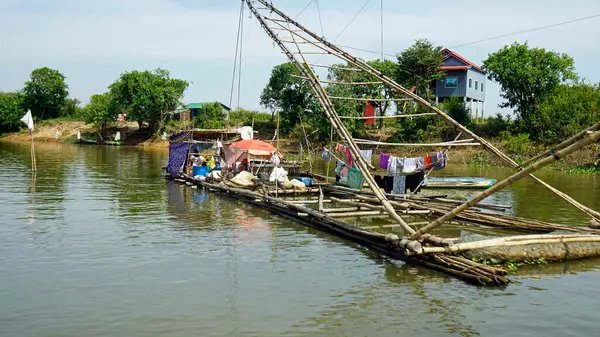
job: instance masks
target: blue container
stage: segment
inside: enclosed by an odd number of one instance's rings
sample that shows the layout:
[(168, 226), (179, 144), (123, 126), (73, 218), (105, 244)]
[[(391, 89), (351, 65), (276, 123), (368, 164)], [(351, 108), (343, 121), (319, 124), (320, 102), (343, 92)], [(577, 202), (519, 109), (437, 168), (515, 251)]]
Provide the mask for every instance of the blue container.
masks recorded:
[(312, 179), (308, 177), (300, 177), (296, 179), (298, 180), (305, 184), (306, 187), (308, 187), (312, 186)]
[(192, 176), (194, 177), (197, 176), (204, 176), (208, 175), (210, 171), (208, 166), (193, 166), (192, 172)]

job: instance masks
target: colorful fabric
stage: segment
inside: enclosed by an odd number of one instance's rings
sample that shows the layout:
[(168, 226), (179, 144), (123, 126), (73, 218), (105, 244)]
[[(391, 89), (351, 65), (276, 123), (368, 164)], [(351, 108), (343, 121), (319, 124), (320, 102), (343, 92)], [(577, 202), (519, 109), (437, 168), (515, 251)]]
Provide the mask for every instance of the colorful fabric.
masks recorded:
[(402, 172), (407, 173), (413, 173), (417, 171), (418, 167), (418, 158), (406, 158), (404, 162), (404, 166), (403, 167)]
[(169, 158), (167, 168), (167, 170), (174, 178), (178, 176), (185, 165), (190, 144), (184, 141), (191, 140), (191, 133), (186, 134), (188, 135), (183, 136), (183, 139), (181, 134), (177, 134), (170, 137), (169, 152)]
[(366, 125), (374, 125), (375, 121), (375, 119), (373, 118), (375, 115), (375, 109), (374, 105), (370, 102), (365, 106), (364, 117), (370, 117), (372, 118), (367, 118), (364, 123)]
[(353, 166), (353, 158), (348, 147), (346, 146), (344, 146), (344, 152), (346, 155), (348, 163), (348, 165), (351, 169)]
[(421, 157), (417, 158), (416, 157), (417, 165), (417, 171), (424, 171), (426, 168), (425, 162), (425, 158)]
[(379, 166), (382, 170), (383, 169), (387, 170), (388, 168), (390, 155), (382, 152), (380, 153)]
[(396, 175), (402, 172), (405, 165), (405, 161), (406, 159), (407, 158), (390, 156), (388, 164), (388, 174), (391, 175)]
[(433, 161), (431, 156), (428, 155), (424, 157), (425, 163), (425, 168), (427, 169), (431, 169), (433, 166)]
[(362, 156), (366, 161), (367, 163), (371, 164), (372, 156), (373, 151), (371, 150), (360, 150), (360, 152)]
[(330, 151), (328, 149), (324, 149), (322, 153), (321, 158), (327, 161), (330, 161), (332, 157)]
[(337, 152), (343, 152), (344, 150), (344, 146), (338, 143), (336, 144), (336, 148), (335, 148)]
[(395, 194), (405, 194), (406, 192), (406, 175), (395, 175), (393, 178), (393, 182), (392, 193)]
[(358, 169), (354, 168), (353, 168), (348, 171), (348, 186), (353, 189), (362, 189), (364, 179), (361, 173)]

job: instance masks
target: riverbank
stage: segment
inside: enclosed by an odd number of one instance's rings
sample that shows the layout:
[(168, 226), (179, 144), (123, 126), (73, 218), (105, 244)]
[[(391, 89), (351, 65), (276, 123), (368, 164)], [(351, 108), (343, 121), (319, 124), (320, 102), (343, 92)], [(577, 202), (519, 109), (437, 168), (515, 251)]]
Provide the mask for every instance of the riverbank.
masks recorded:
[[(78, 129), (84, 135), (94, 137), (99, 131), (92, 126), (80, 121), (51, 120), (38, 123), (33, 132), (35, 142), (54, 142), (73, 143), (77, 141), (76, 137)], [(600, 157), (600, 144), (593, 144), (549, 166), (552, 169), (580, 173), (600, 173), (599, 161)], [(136, 146), (156, 148), (167, 148), (170, 143), (154, 136), (151, 132), (144, 129), (140, 130), (137, 123), (131, 122), (119, 122), (116, 126), (108, 130), (109, 135), (119, 131), (126, 146)], [(477, 167), (503, 166), (501, 162), (481, 148), (469, 147), (457, 147), (450, 150), (448, 154), (452, 163), (461, 164)], [(505, 140), (491, 139), (491, 143), (519, 163), (524, 161), (547, 149), (545, 146), (512, 140)], [(411, 157), (418, 157), (435, 152), (436, 148), (426, 147), (401, 147), (379, 146), (378, 150), (395, 155)], [(11, 133), (0, 137), (0, 141), (19, 142), (26, 142), (30, 140), (28, 131), (24, 130), (19, 132)], [(291, 153), (298, 153), (298, 145), (302, 140), (288, 139), (282, 139), (280, 146), (284, 149), (289, 149)]]

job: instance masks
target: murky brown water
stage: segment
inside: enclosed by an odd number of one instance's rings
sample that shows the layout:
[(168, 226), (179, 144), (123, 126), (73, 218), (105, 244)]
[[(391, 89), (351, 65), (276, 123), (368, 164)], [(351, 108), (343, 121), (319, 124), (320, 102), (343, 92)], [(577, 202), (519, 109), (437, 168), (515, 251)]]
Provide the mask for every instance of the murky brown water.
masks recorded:
[[(598, 319), (600, 259), (522, 269), (513, 278), (516, 282), (503, 289), (480, 289), (432, 271), (388, 261), (355, 244), (298, 225), (236, 201), (163, 181), (161, 167), (166, 164), (167, 151), (57, 144), (36, 144), (38, 171), (34, 181), (29, 170), (29, 144), (0, 144), (0, 336), (392, 336), (447, 336), (599, 336), (600, 326)], [(548, 192), (525, 181), (497, 195), (495, 202), (512, 205), (516, 214), (558, 222), (585, 223), (585, 218)], [(545, 171), (539, 176), (592, 207), (600, 210), (600, 178)], [(503, 178), (511, 172), (501, 169), (477, 169), (450, 166), (443, 174), (470, 175)]]

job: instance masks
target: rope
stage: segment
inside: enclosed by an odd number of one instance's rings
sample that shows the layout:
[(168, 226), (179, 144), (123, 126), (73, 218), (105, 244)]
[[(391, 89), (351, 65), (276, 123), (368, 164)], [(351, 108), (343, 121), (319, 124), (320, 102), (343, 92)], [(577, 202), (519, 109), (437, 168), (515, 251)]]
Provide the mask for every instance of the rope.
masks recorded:
[(240, 40), (239, 61), (238, 80), (237, 105), (238, 109), (240, 107), (241, 87), (242, 62), (243, 46), (243, 36), (244, 30), (243, 32), (244, 26), (243, 28), (244, 20), (243, 16), (244, 12), (244, 6), (242, 6), (241, 12), (240, 17), (241, 15), (241, 23)]
[(315, 1), (318, 13), (320, 26), (321, 30), (321, 36), (324, 36), (324, 31), (323, 29), (322, 18), (319, 3), (319, 1), (317, 0)]
[(240, 16), (238, 22), (238, 27), (235, 52), (234, 63), (232, 78), (231, 89), (230, 93), (229, 106), (231, 107), (233, 100), (233, 96), (235, 79), (237, 64), (238, 63), (237, 59), (240, 42), (240, 38), (241, 34), (243, 18), (244, 3), (242, 0), (240, 10)]

